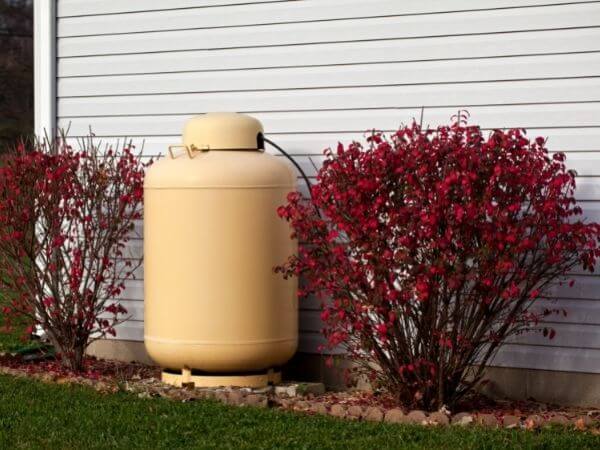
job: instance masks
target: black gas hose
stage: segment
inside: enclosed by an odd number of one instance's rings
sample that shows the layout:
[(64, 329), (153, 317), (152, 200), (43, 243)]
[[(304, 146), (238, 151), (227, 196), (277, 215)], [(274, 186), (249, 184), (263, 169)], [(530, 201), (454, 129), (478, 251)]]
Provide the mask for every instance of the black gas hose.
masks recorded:
[(269, 139), (263, 136), (264, 141), (268, 143), (282, 154), (297, 168), (304, 180), (307, 186), (309, 194), (312, 198), (311, 186), (312, 186), (310, 182), (308, 177), (301, 167), (297, 162), (290, 154), (285, 151), (278, 145)]

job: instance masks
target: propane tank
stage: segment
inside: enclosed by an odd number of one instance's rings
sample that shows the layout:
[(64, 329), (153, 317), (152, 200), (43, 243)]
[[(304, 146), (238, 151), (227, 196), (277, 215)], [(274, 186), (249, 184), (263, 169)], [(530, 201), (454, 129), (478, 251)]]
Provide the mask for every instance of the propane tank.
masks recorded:
[(277, 207), (285, 203), (287, 194), (296, 189), (296, 175), (286, 161), (264, 152), (263, 127), (259, 121), (249, 116), (235, 113), (209, 113), (189, 120), (184, 127), (182, 145), (169, 146), (169, 155), (155, 163), (147, 172), (144, 185), (144, 285), (145, 295), (144, 330), (145, 346), (151, 358), (163, 368), (163, 381), (177, 385), (192, 382), (199, 386), (262, 386), (280, 380), (278, 368), (290, 359), (298, 347), (297, 281), (274, 273), (273, 268), (282, 263), (298, 249), (288, 224), (277, 216)]

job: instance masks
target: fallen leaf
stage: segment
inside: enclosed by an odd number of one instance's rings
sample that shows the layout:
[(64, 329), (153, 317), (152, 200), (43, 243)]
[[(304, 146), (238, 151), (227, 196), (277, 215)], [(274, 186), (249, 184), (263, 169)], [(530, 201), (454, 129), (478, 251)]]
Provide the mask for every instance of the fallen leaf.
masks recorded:
[(576, 429), (582, 431), (586, 429), (586, 427), (585, 422), (583, 418), (580, 418), (576, 420), (574, 424), (575, 428)]

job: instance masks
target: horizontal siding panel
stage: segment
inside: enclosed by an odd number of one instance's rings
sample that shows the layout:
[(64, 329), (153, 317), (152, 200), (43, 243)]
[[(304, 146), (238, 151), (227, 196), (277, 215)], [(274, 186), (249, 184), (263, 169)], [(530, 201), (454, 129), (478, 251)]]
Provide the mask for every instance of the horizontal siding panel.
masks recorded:
[[(553, 340), (543, 336), (541, 329), (544, 325), (540, 324), (540, 330), (531, 331), (518, 335), (509, 337), (506, 343), (529, 345), (546, 345), (563, 347), (600, 349), (600, 327), (596, 324), (587, 325), (583, 324), (563, 323), (553, 323), (545, 325), (555, 330), (556, 334)], [(300, 311), (300, 330), (303, 332), (320, 332), (323, 326), (318, 311)], [(597, 308), (594, 312), (598, 312)]]
[(600, 199), (600, 177), (587, 177), (583, 178), (579, 178), (577, 181), (577, 186), (575, 194), (575, 199), (583, 201), (592, 201)]
[[(177, 31), (138, 33), (126, 35), (75, 37), (59, 38), (57, 42), (58, 53), (61, 57), (82, 56), (86, 55), (176, 51), (195, 49), (209, 49), (279, 45), (294, 45), (326, 42), (355, 41), (379, 39), (405, 39), (429, 36), (447, 36), (465, 34), (510, 32), (537, 29), (552, 29), (600, 26), (600, 4), (590, 3), (534, 8), (503, 9), (487, 11), (469, 11), (452, 14), (367, 18), (314, 23), (313, 22), (237, 28), (187, 30)], [(110, 27), (110, 19), (105, 23)]]
[[(256, 118), (262, 121), (266, 129), (272, 132), (296, 132), (309, 131), (313, 132), (339, 130), (345, 128), (349, 130), (365, 130), (375, 125), (388, 129), (396, 129), (402, 121), (410, 121), (415, 117), (419, 117), (420, 109), (409, 109), (398, 111), (381, 110), (371, 111), (342, 111), (330, 112), (324, 111), (291, 113), (255, 114)], [(95, 133), (99, 135), (147, 135), (156, 134), (175, 135), (180, 133), (184, 122), (190, 117), (180, 116), (152, 116), (150, 117), (91, 118), (82, 117), (60, 120), (58, 125), (65, 128), (70, 124), (70, 131), (72, 135), (86, 134), (89, 125), (93, 123)]]
[[(274, 133), (266, 127), (266, 134), (282, 147), (289, 153), (297, 155), (310, 154), (321, 157), (324, 149), (336, 146), (338, 142), (349, 143), (355, 141), (364, 142), (365, 135), (362, 131), (348, 132), (320, 133), (303, 133), (299, 134), (281, 133)], [(585, 154), (593, 155), (600, 147), (600, 128), (550, 128), (548, 129), (528, 129), (528, 135), (532, 137), (543, 136), (548, 139), (548, 145), (551, 150), (571, 152), (580, 152), (584, 158)], [(149, 156), (166, 155), (168, 145), (181, 143), (181, 134), (162, 136), (137, 136), (130, 133), (127, 138), (136, 146), (137, 150), (143, 150), (144, 154)], [(104, 135), (96, 132), (99, 140), (108, 143), (115, 143), (119, 140), (123, 141), (123, 137)], [(68, 126), (70, 119), (64, 119), (62, 122), (63, 126)], [(95, 124), (95, 118), (89, 118), (89, 124)], [(567, 158), (567, 164), (573, 168), (570, 162), (571, 154)], [(181, 118), (181, 128), (182, 130), (185, 118)], [(266, 150), (272, 151), (269, 145)], [(71, 133), (74, 139), (75, 134)]]
[(143, 279), (138, 279), (134, 280), (129, 280), (125, 281), (125, 287), (124, 291), (120, 294), (120, 299), (126, 300), (130, 300), (143, 299), (144, 297)]
[(600, 141), (598, 147), (598, 153), (590, 152), (572, 152), (567, 154), (566, 165), (569, 169), (575, 170), (579, 176), (600, 176)]
[[(576, 323), (584, 325), (593, 325), (600, 326), (600, 299), (596, 298), (592, 300), (556, 299), (546, 299), (540, 300), (534, 304), (532, 311), (542, 312), (546, 309), (552, 310), (559, 310), (559, 313), (553, 313), (545, 317), (544, 322), (563, 323)], [(595, 281), (600, 285), (600, 279)], [(566, 310), (566, 316), (561, 312)]]
[[(575, 344), (573, 346), (551, 347), (546, 345), (524, 344), (507, 344), (499, 352), (491, 365), (554, 370), (568, 370), (586, 372), (595, 372), (600, 363), (600, 350), (593, 348), (582, 348), (584, 342), (598, 342), (598, 327), (588, 327), (581, 325), (582, 332), (569, 330), (568, 326), (562, 326), (556, 325), (557, 333), (553, 341), (559, 341), (562, 332), (564, 342)], [(116, 327), (117, 339), (143, 341), (143, 322), (137, 321), (128, 321)], [(315, 353), (320, 345), (325, 344), (325, 340), (320, 333), (307, 331), (300, 334), (300, 340), (299, 351)], [(548, 343), (548, 339), (541, 336), (534, 336), (530, 332), (529, 339), (536, 339), (541, 342)], [(586, 356), (582, 360), (578, 360), (573, 357), (578, 354)], [(326, 351), (327, 354), (340, 353), (339, 351)], [(524, 354), (529, 355), (529, 359), (525, 358)]]
[(600, 50), (600, 28), (541, 31), (507, 34), (500, 39), (497, 35), (449, 36), (415, 40), (375, 41), (298, 46), (198, 51), (186, 51), (183, 55), (179, 52), (168, 52), (126, 55), (93, 56), (70, 58), (58, 58), (58, 77), (122, 74), (230, 70), (253, 68), (313, 66), (318, 65), (344, 65), (362, 63), (378, 63), (468, 58), (594, 51)]
[[(336, 132), (347, 131), (360, 132), (374, 127), (385, 130), (395, 130), (403, 123), (407, 123), (420, 116), (421, 110), (416, 108), (396, 109), (297, 112), (281, 113), (257, 113), (253, 116), (262, 121), (268, 133)], [(469, 108), (472, 123), (476, 123), (485, 128), (519, 127), (530, 128), (561, 127), (600, 127), (600, 103), (580, 104), (516, 105), (506, 106), (486, 106)], [(71, 135), (86, 135), (91, 124), (95, 133), (100, 136), (167, 135), (179, 135), (184, 123), (190, 116), (136, 116), (113, 118), (108, 117), (59, 119), (59, 127), (70, 128)], [(424, 123), (433, 126), (448, 123), (451, 117), (457, 113), (457, 108), (437, 108), (424, 110)]]
[[(575, 282), (571, 288), (568, 284), (568, 282), (561, 285), (558, 283), (553, 284), (544, 294), (549, 297), (582, 299), (597, 300), (600, 302), (600, 277), (596, 276), (586, 276), (584, 277), (572, 277), (571, 280)], [(600, 215), (596, 215), (591, 219), (600, 222)], [(600, 315), (597, 319), (600, 325)]]
[(499, 351), (492, 363), (492, 366), (536, 369), (543, 370), (552, 370), (597, 373), (600, 366), (600, 350), (594, 349), (585, 349), (559, 348), (521, 345), (508, 345)]
[(73, 78), (58, 79), (58, 97), (120, 95), (127, 95), (155, 93), (213, 92), (300, 89), (338, 87), (422, 85), (433, 83), (465, 83), (486, 81), (600, 76), (600, 58), (598, 53), (585, 54), (529, 56), (525, 57), (451, 61), (432, 61), (348, 66), (342, 70), (338, 67), (289, 68), (261, 69), (241, 71), (176, 73)]
[[(127, 313), (123, 315), (119, 315), (119, 319), (125, 317), (129, 321), (144, 321), (144, 302), (139, 300), (119, 300), (116, 302), (126, 309), (127, 309)], [(101, 314), (101, 317), (106, 317), (108, 318), (115, 317), (111, 314)]]
[[(500, 2), (493, 0), (478, 1), (477, 4), (468, 6), (464, 3), (436, 1), (421, 2), (418, 6), (392, 0), (381, 0), (366, 2), (360, 0), (317, 2), (279, 2), (244, 4), (227, 8), (205, 8), (207, 2), (182, 2), (183, 7), (162, 4), (162, 8), (157, 10), (152, 7), (158, 2), (143, 2), (144, 10), (135, 9), (135, 2), (121, 11), (113, 2), (99, 10), (98, 2), (91, 1), (84, 10), (78, 10), (86, 16), (61, 17), (67, 7), (65, 16), (69, 16), (69, 0), (66, 6), (59, 7), (59, 16), (58, 23), (59, 37), (168, 30), (225, 27), (312, 21), (333, 20), (400, 15), (447, 12), (463, 9), (483, 9), (501, 7), (518, 7), (535, 5), (536, 1), (528, 4), (518, 0)], [(121, 12), (126, 13), (107, 18), (103, 14), (108, 13)], [(560, 1), (544, 1), (539, 3), (544, 4), (561, 3)], [(111, 28), (106, 27), (106, 19), (110, 20)]]
[(114, 0), (58, 0), (57, 17), (80, 16), (107, 14), (129, 13), (141, 11), (164, 10), (185, 8), (212, 7), (246, 4), (276, 3), (285, 0), (170, 0), (167, 2), (164, 0), (128, 0), (125, 2), (117, 2)]
[[(255, 8), (263, 4), (275, 3), (275, 5), (267, 5), (267, 7), (277, 7), (276, 3), (283, 3), (289, 5), (293, 0), (171, 0), (167, 3), (163, 0), (129, 0), (125, 2), (116, 2), (112, 0), (59, 0), (56, 16), (60, 17), (128, 13), (134, 13), (148, 11), (158, 11), (167, 12), (174, 9), (203, 8), (212, 8), (222, 6), (231, 6), (252, 4)], [(518, 7), (572, 3), (567, 0), (478, 0), (475, 5), (471, 0), (455, 0), (451, 2), (444, 0), (422, 0), (417, 3), (402, 2), (402, 9), (396, 12), (402, 14), (417, 14), (492, 8)], [(343, 10), (347, 8), (355, 9), (361, 6), (362, 0), (328, 0), (328, 2)], [(381, 10), (394, 6), (392, 0), (372, 0), (368, 3), (372, 9)], [(595, 0), (581, 0), (577, 3), (595, 2)], [(231, 11), (228, 7), (225, 11), (238, 12), (238, 7)], [(293, 6), (288, 6), (289, 10)]]
[[(512, 128), (517, 127), (521, 128), (570, 127), (600, 127), (600, 103), (590, 103), (588, 104), (567, 104), (486, 106), (469, 108), (471, 122), (475, 123), (484, 128)], [(424, 116), (424, 124), (435, 126), (448, 123), (450, 117), (458, 112), (454, 108), (425, 109)]]
[[(522, 104), (538, 102), (542, 99), (544, 103), (600, 101), (600, 71), (598, 77), (565, 79), (457, 84), (369, 87), (293, 90), (287, 91), (233, 92), (111, 96), (103, 97), (75, 97), (58, 99), (58, 117), (65, 118), (87, 116), (108, 116), (186, 114), (197, 114), (201, 112), (224, 110), (239, 111), (250, 113), (263, 112), (335, 109), (355, 109), (411, 107), (430, 107), (449, 106), (467, 108), (480, 105)], [(600, 52), (596, 58), (600, 61)]]
[(331, 349), (325, 348), (327, 342), (321, 333), (313, 332), (302, 332), (299, 337), (299, 342), (298, 351), (306, 353), (321, 353), (325, 355), (340, 355), (344, 353), (341, 348)]
[(127, 340), (134, 341), (138, 341), (142, 342), (144, 339), (144, 323), (139, 321), (127, 321), (122, 323), (115, 327), (116, 335), (115, 337), (107, 336), (107, 339)]

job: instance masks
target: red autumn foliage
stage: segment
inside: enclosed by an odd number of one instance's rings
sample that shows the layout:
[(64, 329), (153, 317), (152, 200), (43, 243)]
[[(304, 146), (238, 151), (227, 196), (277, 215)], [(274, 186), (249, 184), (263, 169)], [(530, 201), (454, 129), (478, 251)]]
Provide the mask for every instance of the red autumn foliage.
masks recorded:
[[(365, 146), (355, 142), (346, 147), (340, 144), (336, 153), (325, 151), (327, 158), (311, 191), (311, 201), (296, 193), (289, 194), (288, 203), (279, 209), (279, 215), (289, 221), (301, 245), (298, 255), (279, 268), (286, 276), (302, 276), (305, 286), (301, 295), (315, 295), (323, 299), (321, 316), (328, 347), (343, 347), (359, 373), (365, 374), (376, 384), (385, 388), (404, 404), (431, 409), (454, 404), (482, 380), (483, 369), (510, 336), (537, 328), (544, 311), (533, 307), (551, 284), (559, 281), (578, 265), (592, 272), (599, 253), (599, 223), (586, 223), (574, 198), (575, 173), (566, 169), (564, 154), (549, 155), (544, 138), (528, 139), (523, 129), (497, 130), (485, 137), (479, 127), (468, 125), (462, 115), (449, 126), (423, 130), (416, 122), (387, 137), (375, 132)], [(555, 331), (544, 331), (552, 339)]]
[(40, 325), (61, 356), (63, 365), (73, 370), (82, 370), (85, 350), (90, 343), (107, 335), (115, 335), (115, 326), (124, 320), (127, 312), (117, 299), (123, 290), (125, 280), (132, 277), (141, 260), (124, 254), (136, 221), (140, 220), (143, 195), (143, 178), (145, 165), (129, 145), (117, 153), (111, 149), (101, 150), (90, 138), (84, 141), (83, 151), (74, 151), (63, 137), (50, 144), (21, 144), (17, 150), (6, 155), (0, 169), (0, 279), (6, 303), (2, 313), (8, 317), (26, 318), (31, 326)]

